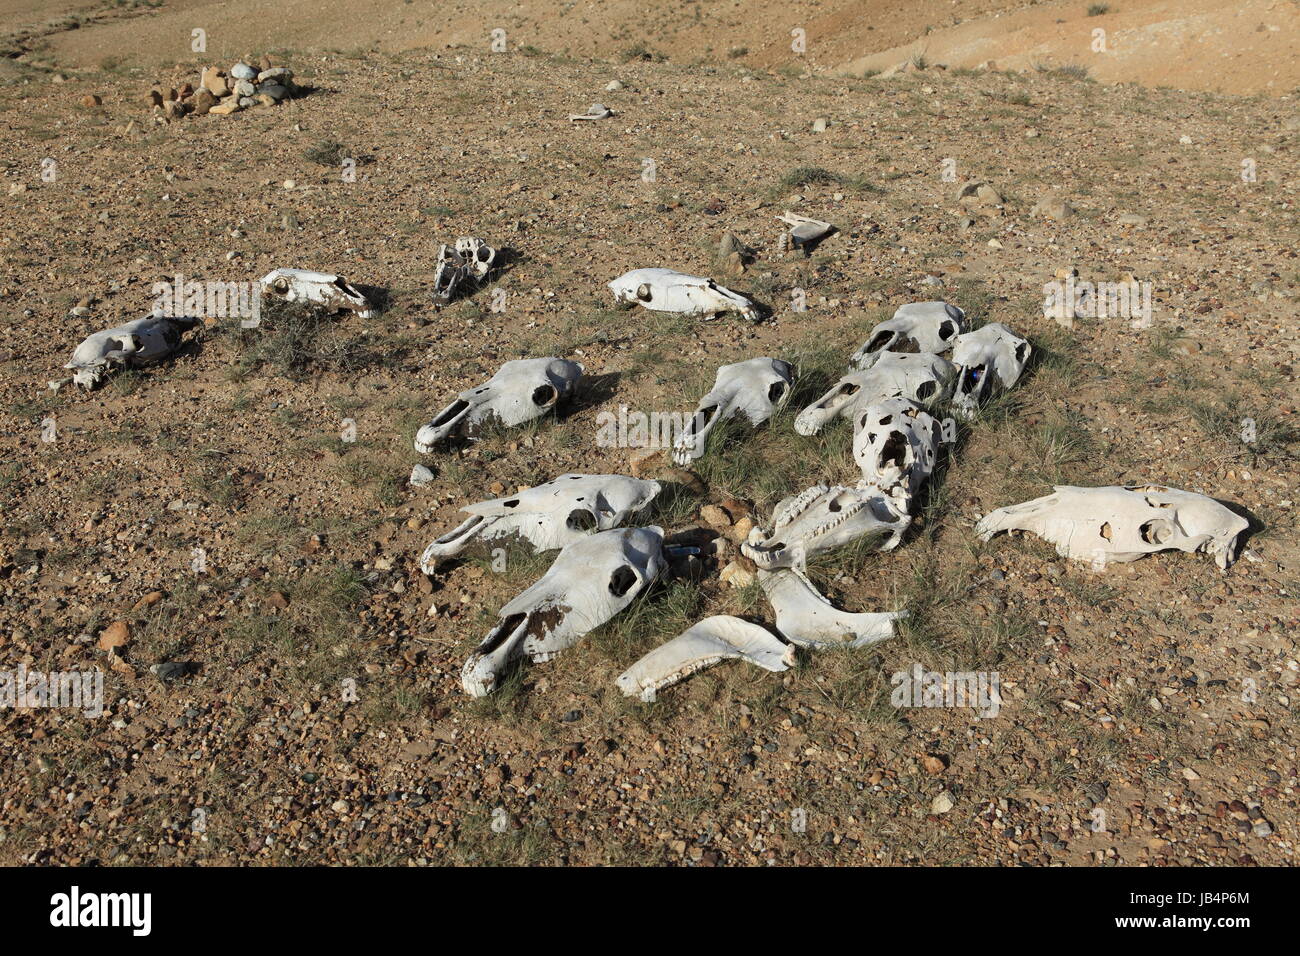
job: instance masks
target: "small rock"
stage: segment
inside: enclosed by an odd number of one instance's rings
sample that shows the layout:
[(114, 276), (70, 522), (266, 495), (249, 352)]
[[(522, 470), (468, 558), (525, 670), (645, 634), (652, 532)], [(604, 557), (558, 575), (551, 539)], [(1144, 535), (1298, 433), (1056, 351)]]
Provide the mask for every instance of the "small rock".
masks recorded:
[(81, 100), (81, 105), (88, 108), (102, 106), (102, 100), (100, 96), (93, 94), (86, 94)]
[(413, 467), (409, 480), (409, 485), (417, 487), (428, 484), (434, 480), (435, 476), (433, 471), (425, 465), (418, 464)]
[(254, 80), (259, 72), (252, 67), (244, 63), (240, 62), (235, 64), (230, 71), (231, 76), (238, 80)]
[(818, 134), (826, 132), (829, 125), (829, 120), (824, 117), (818, 117), (813, 121), (812, 128), (812, 132)]
[(126, 645), (130, 639), (130, 629), (127, 622), (119, 620), (111, 624), (100, 633), (97, 646), (100, 650), (111, 651)]
[(624, 84), (617, 79), (609, 82), (605, 87), (605, 92), (616, 92), (624, 89)]
[(932, 802), (931, 807), (931, 812), (935, 814), (945, 814), (951, 811), (955, 805), (954, 799), (950, 793), (946, 790), (939, 793)]
[(235, 98), (231, 97), (217, 105), (210, 108), (209, 113), (213, 115), (231, 115), (241, 109), (240, 103)]
[(720, 572), (720, 581), (738, 589), (747, 587), (755, 582), (755, 574), (737, 561), (732, 561)]
[(1075, 210), (1066, 200), (1055, 197), (1043, 197), (1031, 208), (1031, 215), (1040, 216), (1059, 221), (1064, 220), (1072, 216)]

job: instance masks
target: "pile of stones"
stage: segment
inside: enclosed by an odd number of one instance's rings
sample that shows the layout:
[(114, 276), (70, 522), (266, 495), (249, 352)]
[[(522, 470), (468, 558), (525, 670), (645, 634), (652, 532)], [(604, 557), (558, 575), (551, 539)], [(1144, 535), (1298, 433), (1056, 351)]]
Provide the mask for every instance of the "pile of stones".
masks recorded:
[(288, 68), (275, 64), (270, 57), (263, 56), (256, 67), (240, 61), (226, 71), (213, 67), (204, 67), (197, 87), (190, 83), (165, 91), (156, 87), (149, 94), (151, 104), (167, 119), (178, 119), (187, 114), (202, 115), (208, 114), (227, 115), (260, 105), (274, 106), (299, 92), (293, 81), (293, 72)]

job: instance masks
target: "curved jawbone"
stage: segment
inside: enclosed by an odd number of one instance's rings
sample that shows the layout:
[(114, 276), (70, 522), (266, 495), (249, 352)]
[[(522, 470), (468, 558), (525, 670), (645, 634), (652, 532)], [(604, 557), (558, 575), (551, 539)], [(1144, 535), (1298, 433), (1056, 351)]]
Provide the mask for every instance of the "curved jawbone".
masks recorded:
[(894, 637), (894, 622), (906, 616), (906, 611), (853, 613), (838, 609), (817, 590), (800, 569), (791, 567), (772, 571), (759, 570), (757, 578), (775, 612), (777, 629), (784, 638), (797, 645), (814, 648), (829, 647), (861, 647)]
[(617, 678), (616, 684), (625, 696), (637, 696), (644, 701), (653, 700), (656, 692), (724, 659), (741, 659), (769, 671), (782, 672), (795, 662), (796, 649), (761, 627), (732, 616), (719, 615), (705, 618), (678, 636), (649, 652)]

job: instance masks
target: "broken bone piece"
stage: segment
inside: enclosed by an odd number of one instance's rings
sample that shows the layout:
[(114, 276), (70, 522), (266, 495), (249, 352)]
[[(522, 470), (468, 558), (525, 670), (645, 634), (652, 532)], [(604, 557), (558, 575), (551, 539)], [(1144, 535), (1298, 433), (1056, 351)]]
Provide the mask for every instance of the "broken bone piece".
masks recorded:
[(746, 319), (755, 321), (759, 318), (758, 307), (751, 300), (716, 283), (713, 279), (689, 275), (662, 268), (647, 268), (630, 271), (606, 284), (619, 306), (639, 305), (654, 311), (663, 311), (708, 318), (727, 312), (736, 312)]
[(457, 238), (453, 246), (441, 244), (434, 279), (434, 290), (432, 296), (435, 306), (446, 306), (457, 296), (467, 281), (481, 283), (488, 277), (498, 256), (498, 251), (481, 239), (474, 237)]
[(470, 276), (479, 282), (483, 281), (489, 274), (495, 262), (497, 251), (483, 240), (475, 237), (464, 237), (456, 240), (455, 251), (461, 258)]
[(852, 613), (838, 609), (818, 591), (801, 570), (792, 567), (771, 571), (759, 570), (757, 578), (775, 612), (777, 630), (788, 641), (804, 647), (861, 647), (894, 637), (894, 621), (906, 616), (906, 612), (876, 612)]
[(615, 114), (602, 104), (596, 103), (590, 106), (585, 114), (569, 114), (569, 122), (582, 121), (592, 121), (611, 117)]
[(810, 249), (822, 240), (835, 232), (835, 227), (829, 223), (786, 211), (776, 219), (793, 227), (789, 234), (789, 244), (794, 250)]
[(872, 485), (897, 499), (903, 510), (910, 513), (910, 502), (936, 467), (941, 448), (955, 437), (955, 423), (939, 421), (915, 403), (903, 398), (892, 398), (866, 407), (855, 420), (853, 455), (862, 472), (864, 484)]
[(361, 318), (371, 318), (378, 314), (378, 308), (373, 302), (343, 277), (339, 275), (306, 270), (281, 268), (273, 270), (260, 280), (262, 294), (290, 303), (299, 302), (335, 311), (346, 310), (354, 312)]
[(468, 659), (462, 670), (462, 687), (470, 696), (481, 697), (493, 692), (511, 662), (526, 656), (535, 663), (547, 661), (623, 610), (655, 580), (664, 568), (662, 528), (656, 527), (605, 531), (587, 536), (564, 547), (544, 576), (501, 609), (499, 621)]
[(863, 408), (887, 399), (899, 397), (929, 408), (951, 397), (956, 371), (952, 363), (937, 354), (885, 352), (868, 369), (851, 372), (842, 378), (824, 395), (799, 413), (795, 421), (795, 432), (806, 436), (815, 434), (837, 416), (855, 420)]
[(91, 334), (76, 347), (70, 360), (64, 367), (73, 370), (71, 381), (88, 390), (96, 388), (112, 369), (138, 367), (158, 362), (174, 353), (181, 345), (183, 333), (202, 321), (197, 318), (177, 318), (162, 316), (149, 316), (126, 323), (121, 326)]
[(957, 370), (954, 409), (962, 418), (969, 419), (977, 414), (979, 407), (1000, 391), (1013, 387), (1021, 376), (1032, 353), (1032, 348), (1028, 342), (1000, 323), (990, 323), (975, 331), (959, 335), (954, 343), (952, 361)]
[(789, 363), (767, 357), (760, 357), (724, 366), (718, 369), (713, 389), (701, 399), (696, 411), (675, 443), (673, 459), (679, 466), (703, 456), (709, 435), (719, 422), (742, 415), (755, 427), (765, 423), (789, 398), (793, 381), (793, 368)]
[(617, 678), (617, 685), (626, 696), (635, 696), (645, 701), (653, 700), (656, 692), (724, 659), (741, 659), (772, 672), (785, 671), (795, 662), (796, 648), (786, 644), (762, 627), (732, 616), (718, 615), (705, 618), (682, 633), (646, 654)]
[(805, 568), (808, 557), (844, 546), (868, 535), (879, 535), (875, 550), (890, 551), (900, 543), (911, 519), (894, 501), (877, 489), (819, 484), (780, 502), (773, 513), (771, 533), (754, 526), (741, 548), (742, 553), (762, 569), (769, 570), (785, 567)]
[(423, 454), (432, 452), (436, 444), (454, 435), (473, 437), (487, 422), (496, 421), (507, 427), (513, 427), (546, 414), (573, 395), (584, 371), (582, 364), (568, 360), (553, 357), (515, 360), (505, 363), (493, 377), (478, 387), (461, 392), (455, 400), (418, 431), (414, 442), (415, 450)]
[(1249, 522), (1212, 498), (1193, 492), (1156, 485), (1131, 487), (1099, 487), (1055, 486), (1053, 494), (991, 512), (977, 522), (975, 532), (984, 542), (1002, 531), (1027, 531), (1055, 545), (1060, 556), (1091, 563), (1097, 571), (1112, 562), (1126, 563), (1159, 551), (1175, 549), (1191, 553), (1211, 553), (1220, 569), (1226, 569), (1235, 558), (1240, 535), (1248, 529)]
[(558, 549), (592, 534), (620, 527), (650, 504), (662, 488), (658, 482), (617, 475), (564, 474), (553, 480), (510, 496), (469, 505), (460, 510), (472, 516), (453, 530), (435, 539), (424, 551), (420, 560), (421, 569), (427, 574), (433, 574), (439, 564), (463, 553), (471, 544), (515, 538), (527, 542), (536, 553)]
[(889, 352), (942, 354), (951, 349), (958, 335), (962, 332), (963, 310), (941, 300), (906, 304), (897, 309), (892, 318), (877, 325), (870, 334), (867, 340), (850, 358), (850, 365), (859, 370), (870, 368), (882, 354)]

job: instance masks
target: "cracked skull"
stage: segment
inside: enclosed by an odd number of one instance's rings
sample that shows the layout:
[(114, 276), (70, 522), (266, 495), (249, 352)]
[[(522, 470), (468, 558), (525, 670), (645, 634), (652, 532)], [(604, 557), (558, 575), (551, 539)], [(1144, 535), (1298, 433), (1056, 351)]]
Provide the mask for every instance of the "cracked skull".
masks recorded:
[(155, 363), (169, 356), (180, 347), (184, 332), (198, 324), (200, 319), (150, 316), (129, 322), (119, 327), (94, 333), (78, 344), (65, 368), (74, 370), (73, 381), (83, 388), (92, 389), (99, 385), (107, 373), (114, 368), (129, 368)]
[(854, 458), (862, 471), (863, 483), (877, 488), (887, 495), (898, 498), (903, 509), (910, 512), (910, 501), (935, 468), (940, 450), (956, 433), (951, 420), (942, 423), (913, 402), (901, 397), (867, 406), (855, 419)]
[(741, 659), (772, 672), (784, 671), (794, 663), (796, 650), (760, 626), (732, 616), (718, 615), (705, 618), (682, 633), (646, 654), (617, 678), (617, 685), (626, 696), (637, 696), (644, 700), (653, 700), (656, 691), (680, 681), (692, 674), (727, 659)]
[(790, 566), (773, 571), (759, 570), (757, 578), (775, 612), (777, 631), (792, 643), (807, 647), (841, 646), (860, 647), (890, 638), (894, 633), (894, 621), (905, 616), (905, 612), (875, 612), (853, 613), (838, 609), (817, 590), (800, 569)]
[(958, 414), (967, 419), (975, 416), (979, 407), (999, 391), (1011, 388), (1017, 382), (1024, 370), (1032, 351), (1030, 344), (1001, 323), (990, 323), (975, 331), (960, 335), (954, 344), (953, 363), (957, 370), (957, 382), (953, 405)]
[(942, 354), (949, 350), (960, 333), (964, 312), (959, 307), (940, 301), (905, 304), (898, 308), (892, 318), (875, 326), (866, 342), (851, 357), (851, 365), (858, 369), (866, 369), (875, 364), (882, 354), (889, 352)]
[(788, 400), (793, 379), (793, 369), (789, 363), (766, 357), (762, 357), (720, 367), (713, 388), (700, 402), (695, 413), (675, 443), (673, 457), (677, 464), (684, 465), (704, 454), (709, 435), (719, 422), (742, 415), (755, 427), (764, 423)]
[(454, 246), (441, 244), (434, 279), (433, 301), (436, 306), (446, 305), (454, 299), (465, 281), (480, 283), (486, 279), (493, 268), (498, 252), (481, 239), (474, 237), (457, 238)]
[(472, 436), (487, 423), (495, 421), (505, 426), (515, 426), (546, 414), (573, 395), (584, 371), (580, 363), (553, 357), (549, 358), (515, 360), (505, 363), (493, 377), (480, 386), (463, 392), (417, 433), (414, 444), (417, 452), (430, 453), (437, 443), (454, 435)]
[(1091, 563), (1100, 571), (1109, 562), (1130, 562), (1152, 553), (1174, 549), (1190, 553), (1203, 552), (1211, 554), (1220, 568), (1225, 569), (1235, 560), (1240, 535), (1249, 528), (1249, 522), (1212, 498), (1196, 493), (1160, 486), (1122, 487), (1096, 487), (1055, 486), (1052, 494), (1025, 503), (998, 509), (980, 519), (974, 530), (984, 542), (1002, 531), (1030, 532), (1055, 545), (1060, 556)]
[(932, 407), (951, 396), (955, 374), (955, 366), (940, 356), (929, 353), (908, 353), (886, 352), (868, 369), (851, 372), (842, 378), (824, 395), (799, 413), (795, 421), (795, 432), (805, 436), (815, 434), (836, 416), (855, 419), (862, 408), (890, 398), (901, 397), (926, 407)]
[(785, 567), (804, 567), (807, 557), (843, 546), (868, 535), (877, 535), (881, 538), (874, 550), (888, 551), (899, 545), (911, 518), (898, 510), (894, 502), (876, 490), (819, 484), (781, 502), (774, 511), (771, 534), (765, 534), (758, 526), (752, 529), (746, 542), (741, 545), (742, 553), (765, 571)]
[(371, 318), (377, 314), (377, 308), (368, 298), (342, 276), (306, 270), (281, 268), (274, 270), (261, 279), (260, 284), (263, 294), (288, 303), (303, 303), (335, 311), (344, 310), (355, 312), (360, 318)]
[(623, 306), (640, 305), (650, 310), (671, 312), (691, 316), (711, 317), (721, 313), (734, 312), (749, 320), (758, 320), (757, 306), (747, 298), (720, 285), (710, 278), (693, 276), (662, 268), (646, 268), (631, 271), (609, 282), (608, 287), (614, 295), (616, 304)]
[(473, 504), (461, 509), (472, 516), (455, 529), (435, 539), (423, 552), (420, 563), (425, 573), (433, 573), (439, 563), (460, 555), (474, 543), (514, 540), (526, 541), (536, 553), (558, 549), (592, 534), (620, 527), (648, 506), (662, 489), (658, 482), (617, 475), (564, 474), (553, 480), (510, 496)]
[(491, 693), (512, 661), (526, 656), (536, 663), (547, 661), (623, 610), (654, 581), (663, 569), (663, 531), (658, 527), (602, 531), (564, 546), (545, 576), (500, 609), (499, 621), (468, 659), (462, 671), (462, 686), (469, 695), (480, 697)]

